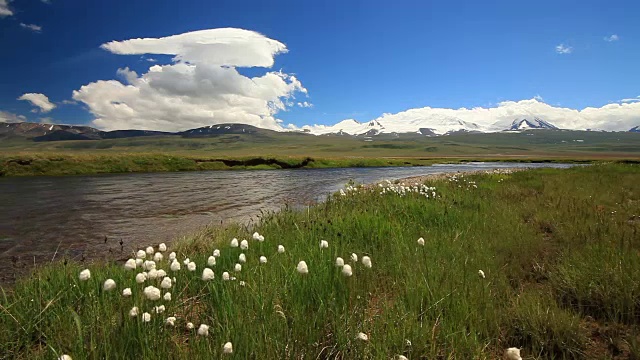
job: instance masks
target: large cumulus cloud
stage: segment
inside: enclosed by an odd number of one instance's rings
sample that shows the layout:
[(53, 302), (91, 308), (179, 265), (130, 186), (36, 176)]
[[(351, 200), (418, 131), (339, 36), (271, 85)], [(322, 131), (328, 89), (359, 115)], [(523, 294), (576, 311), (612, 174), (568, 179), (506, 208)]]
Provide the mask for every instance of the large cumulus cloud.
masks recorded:
[(139, 75), (127, 68), (117, 70), (120, 80), (98, 81), (88, 84), (73, 92), (73, 99), (85, 103), (96, 117), (93, 123), (97, 127), (110, 130), (128, 128), (175, 131), (222, 123), (243, 123), (276, 130), (283, 129), (274, 115), (286, 109), (297, 92), (308, 92), (295, 76), (278, 71), (271, 71), (251, 78), (239, 73), (236, 67), (272, 67), (276, 55), (287, 51), (285, 45), (255, 32), (241, 29), (225, 28), (198, 31), (161, 38), (132, 39), (123, 41), (113, 41), (102, 45), (102, 48), (116, 54), (157, 54), (174, 55), (172, 63), (167, 65), (153, 65), (143, 74)]

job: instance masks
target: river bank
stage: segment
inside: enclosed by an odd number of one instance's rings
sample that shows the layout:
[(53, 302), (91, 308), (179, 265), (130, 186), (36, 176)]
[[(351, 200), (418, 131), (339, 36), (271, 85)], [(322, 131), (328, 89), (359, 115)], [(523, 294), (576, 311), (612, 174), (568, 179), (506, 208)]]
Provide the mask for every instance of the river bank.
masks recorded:
[[(350, 190), (301, 211), (288, 209), (262, 216), (256, 227), (231, 226), (207, 228), (164, 249), (150, 242), (154, 248), (137, 256), (158, 260), (127, 271), (120, 263), (57, 262), (16, 283), (15, 288), (0, 298), (0, 352), (12, 358), (55, 358), (63, 353), (78, 358), (112, 358), (116, 357), (197, 359), (223, 356), (223, 343), (233, 343), (233, 357), (269, 359), (307, 357), (370, 358), (499, 358), (507, 347), (520, 347), (524, 358), (632, 358), (639, 355), (638, 308), (640, 264), (637, 260), (640, 193), (636, 192), (639, 166), (612, 164), (564, 169), (541, 169), (503, 174), (478, 174), (434, 180), (411, 189)], [(173, 251), (180, 268), (173, 266)]]

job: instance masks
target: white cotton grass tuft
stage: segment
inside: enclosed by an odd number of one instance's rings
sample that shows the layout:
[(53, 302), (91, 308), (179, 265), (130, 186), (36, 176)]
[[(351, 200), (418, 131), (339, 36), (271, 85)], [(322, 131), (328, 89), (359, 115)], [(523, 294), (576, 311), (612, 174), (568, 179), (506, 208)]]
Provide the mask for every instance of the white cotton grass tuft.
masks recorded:
[(193, 323), (189, 322), (188, 321), (186, 325), (187, 329), (191, 330), (195, 328), (193, 327), (195, 327)]
[(259, 242), (263, 242), (264, 240), (264, 236), (263, 236), (256, 232), (254, 232), (254, 234), (252, 236), (253, 239), (259, 241)]
[(509, 348), (505, 351), (505, 355), (506, 359), (511, 360), (522, 360), (522, 358), (520, 354), (520, 350), (519, 348), (511, 347), (513, 348)]
[(249, 244), (247, 240), (242, 240), (240, 243), (240, 248), (243, 250), (247, 250), (249, 248)]
[(160, 243), (158, 247), (158, 251), (163, 252), (167, 251), (167, 248), (165, 243)]
[(262, 264), (266, 264), (267, 262), (267, 258), (264, 256), (260, 256), (259, 261)]
[(136, 260), (134, 259), (129, 259), (125, 262), (124, 267), (125, 269), (130, 270), (135, 270), (137, 266)]
[(207, 260), (207, 265), (210, 266), (215, 266), (216, 264), (216, 257), (212, 256), (209, 256)]
[(72, 357), (70, 355), (65, 354), (61, 355), (58, 359), (59, 360), (72, 360)]
[(108, 279), (104, 282), (103, 286), (103, 290), (106, 291), (111, 291), (115, 289), (116, 288), (116, 284), (114, 280), (112, 279)]
[(344, 259), (340, 257), (337, 257), (335, 263), (336, 267), (343, 267), (345, 263), (344, 264)]
[(144, 261), (143, 259), (137, 258), (135, 260), (136, 267), (143, 267)]
[(145, 270), (150, 271), (148, 270), (156, 269), (156, 265), (155, 261), (147, 260), (146, 262), (145, 260), (143, 266)]
[(236, 272), (240, 272), (242, 269), (242, 265), (240, 263), (236, 263), (234, 267), (234, 271)]
[(165, 293), (163, 297), (164, 301), (171, 301), (172, 297), (170, 292), (166, 292), (168, 293)]
[(220, 251), (219, 249), (215, 249), (213, 252), (213, 256), (216, 257), (220, 257)]
[(161, 297), (161, 290), (153, 286), (147, 286), (143, 291), (143, 293), (148, 300), (155, 301), (160, 299)]
[(147, 272), (147, 279), (154, 280), (158, 278), (158, 271), (156, 269), (152, 269)]
[(424, 238), (420, 237), (417, 241), (418, 244), (422, 246), (426, 245), (425, 244), (425, 242)]
[(130, 317), (137, 317), (139, 313), (139, 308), (135, 306), (130, 309), (129, 314)]
[(223, 345), (223, 353), (226, 354), (232, 354), (233, 352), (233, 346), (231, 342), (228, 342)]
[(142, 321), (145, 322), (150, 322), (151, 320), (151, 314), (147, 312), (144, 312), (142, 315)]
[(408, 358), (402, 355), (399, 355), (395, 358), (398, 360), (408, 360)]
[(194, 262), (190, 262), (187, 266), (188, 270), (194, 272), (192, 271), (196, 271), (196, 263)]
[(189, 258), (185, 258), (187, 259), (183, 260), (183, 264), (186, 266), (187, 265), (191, 262)]
[(175, 272), (180, 270), (181, 266), (179, 262), (175, 260), (174, 259), (170, 266), (171, 271), (173, 271)]
[(147, 255), (153, 255), (155, 252), (153, 247), (149, 246), (150, 247), (147, 247), (145, 251)]
[(175, 252), (171, 252), (169, 255), (169, 261), (171, 261), (171, 262), (175, 260), (177, 258), (177, 254)]
[(285, 247), (282, 245), (278, 245), (278, 249), (277, 252), (281, 254), (285, 252)]
[(478, 270), (478, 276), (482, 278), (483, 279), (485, 279), (485, 274), (483, 270)]
[(147, 274), (144, 272), (143, 272), (136, 274), (136, 275), (135, 279), (136, 283), (140, 284), (144, 283), (147, 279)]
[(165, 324), (171, 326), (175, 326), (176, 319), (177, 318), (172, 316), (167, 318), (166, 317)]
[(305, 261), (300, 261), (297, 266), (297, 271), (301, 274), (308, 274), (308, 267)]
[(265, 239), (263, 235), (260, 235), (258, 239), (256, 239), (260, 242), (264, 242)]
[(165, 270), (161, 269), (160, 269), (158, 270), (157, 271), (157, 276), (158, 278), (162, 278), (166, 277), (167, 274)]
[(351, 255), (351, 259), (353, 262), (357, 262), (358, 261), (358, 257), (357, 254), (353, 253)]
[(161, 252), (157, 252), (155, 253), (153, 258), (155, 262), (159, 262), (163, 260), (163, 254)]
[(127, 297), (128, 297), (132, 296), (132, 292), (131, 288), (125, 288), (122, 292), (122, 296)]
[(359, 334), (358, 332), (357, 339), (363, 341), (368, 341), (369, 339), (368, 335), (362, 332), (360, 332)]
[(79, 280), (82, 281), (86, 281), (90, 279), (91, 275), (90, 270), (88, 269), (83, 269), (79, 274)]
[(239, 262), (242, 263), (246, 263), (246, 255), (243, 253), (242, 252), (239, 256)]
[(350, 265), (346, 264), (342, 267), (342, 274), (347, 277), (353, 276), (352, 275), (352, 269)]
[(202, 276), (202, 280), (204, 281), (208, 281), (213, 280), (215, 276), (213, 270), (209, 268), (205, 268), (203, 271)]
[(233, 238), (230, 243), (230, 246), (235, 248), (238, 247), (238, 240), (237, 238)]
[(241, 281), (240, 280), (239, 285), (244, 287), (246, 285), (245, 281)]
[(320, 249), (327, 248), (329, 247), (329, 245), (327, 241), (325, 240), (321, 240), (319, 245)]
[(371, 260), (369, 256), (363, 256), (361, 261), (364, 266), (368, 268), (372, 268), (372, 264)]
[(230, 276), (229, 272), (223, 272), (222, 277), (223, 281), (228, 281), (230, 280)]
[(157, 314), (163, 313), (166, 309), (165, 305), (161, 305), (159, 306), (155, 306), (154, 308), (154, 312)]
[(141, 259), (145, 259), (146, 257), (146, 252), (143, 250), (138, 250), (136, 253), (136, 258)]
[(208, 336), (209, 334), (209, 326), (205, 324), (201, 324), (197, 331), (197, 334), (200, 336)]
[(170, 289), (172, 286), (172, 282), (171, 278), (167, 277), (164, 277), (160, 285), (161, 288), (166, 289)]

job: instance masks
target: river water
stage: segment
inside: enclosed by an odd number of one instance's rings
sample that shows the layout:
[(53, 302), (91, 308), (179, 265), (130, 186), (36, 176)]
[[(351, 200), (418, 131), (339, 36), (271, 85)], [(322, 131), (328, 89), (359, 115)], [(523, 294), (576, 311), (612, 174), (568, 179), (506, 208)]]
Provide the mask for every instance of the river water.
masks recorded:
[(195, 232), (203, 226), (229, 221), (250, 222), (263, 210), (277, 210), (287, 203), (292, 206), (303, 205), (323, 200), (327, 195), (340, 189), (351, 179), (361, 183), (370, 183), (382, 180), (437, 173), (516, 167), (568, 167), (561, 164), (471, 163), (456, 165), (439, 165), (428, 167), (276, 170), (185, 172), (179, 173), (123, 174), (60, 177), (0, 178), (0, 283), (13, 280), (14, 276), (37, 263), (64, 256), (78, 260), (99, 257), (110, 254), (118, 259), (128, 255), (133, 248), (170, 241), (179, 236)]

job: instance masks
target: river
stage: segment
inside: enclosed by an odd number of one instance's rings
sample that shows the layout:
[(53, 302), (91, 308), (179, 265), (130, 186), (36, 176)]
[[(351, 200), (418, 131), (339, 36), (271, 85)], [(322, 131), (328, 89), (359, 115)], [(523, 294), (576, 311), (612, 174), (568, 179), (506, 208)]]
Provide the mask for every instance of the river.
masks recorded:
[(38, 263), (65, 256), (76, 260), (102, 257), (109, 254), (117, 258), (125, 257), (133, 248), (165, 242), (169, 243), (178, 236), (191, 234), (206, 225), (234, 221), (247, 223), (255, 219), (261, 210), (277, 210), (287, 203), (293, 206), (304, 205), (323, 200), (327, 195), (340, 189), (351, 179), (361, 183), (370, 183), (382, 180), (437, 173), (516, 167), (568, 167), (560, 164), (474, 163), (454, 165), (437, 165), (429, 167), (367, 168), (184, 172), (177, 173), (113, 174), (108, 175), (53, 177), (0, 178), (0, 283), (13, 280), (16, 275)]

